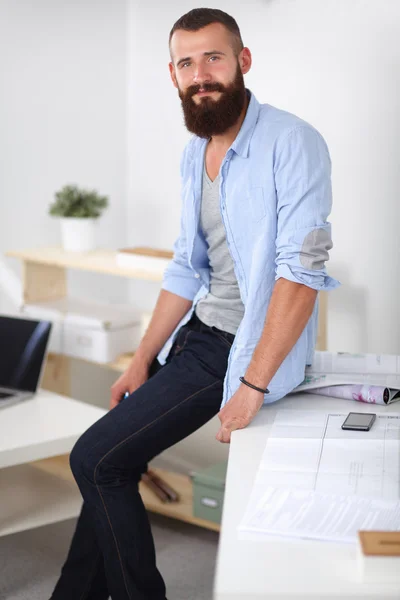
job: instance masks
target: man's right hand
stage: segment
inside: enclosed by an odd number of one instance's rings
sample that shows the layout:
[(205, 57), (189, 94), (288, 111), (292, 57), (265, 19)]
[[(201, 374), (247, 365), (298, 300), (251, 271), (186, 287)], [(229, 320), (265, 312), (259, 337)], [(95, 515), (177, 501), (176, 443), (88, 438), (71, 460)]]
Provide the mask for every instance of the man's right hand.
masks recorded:
[(110, 410), (117, 406), (127, 391), (131, 394), (148, 380), (149, 374), (149, 367), (145, 362), (133, 361), (128, 368), (118, 379), (112, 386), (111, 389)]

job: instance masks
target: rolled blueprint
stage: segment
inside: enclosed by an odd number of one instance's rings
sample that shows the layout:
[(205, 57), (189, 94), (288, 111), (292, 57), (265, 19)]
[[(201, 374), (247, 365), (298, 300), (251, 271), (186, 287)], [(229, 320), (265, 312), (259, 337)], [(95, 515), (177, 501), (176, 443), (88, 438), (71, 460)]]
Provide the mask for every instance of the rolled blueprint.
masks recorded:
[(307, 390), (307, 393), (310, 393), (344, 399), (355, 400), (360, 402), (385, 405), (394, 400), (394, 390), (389, 390), (389, 388), (380, 386), (360, 385), (334, 385), (336, 386), (331, 386), (312, 389)]

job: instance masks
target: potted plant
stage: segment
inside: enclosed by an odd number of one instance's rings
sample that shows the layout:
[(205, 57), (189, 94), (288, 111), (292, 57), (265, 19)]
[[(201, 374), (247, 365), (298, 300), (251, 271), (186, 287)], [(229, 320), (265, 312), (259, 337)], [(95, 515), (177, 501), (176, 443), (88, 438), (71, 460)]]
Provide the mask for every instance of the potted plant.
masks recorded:
[(100, 196), (96, 190), (88, 190), (79, 188), (77, 185), (66, 185), (55, 194), (55, 200), (50, 206), (49, 211), (50, 215), (60, 217), (61, 225), (62, 244), (65, 250), (70, 251), (81, 252), (95, 249), (95, 227), (96, 221), (100, 216), (103, 211), (108, 205), (108, 198), (105, 196)]

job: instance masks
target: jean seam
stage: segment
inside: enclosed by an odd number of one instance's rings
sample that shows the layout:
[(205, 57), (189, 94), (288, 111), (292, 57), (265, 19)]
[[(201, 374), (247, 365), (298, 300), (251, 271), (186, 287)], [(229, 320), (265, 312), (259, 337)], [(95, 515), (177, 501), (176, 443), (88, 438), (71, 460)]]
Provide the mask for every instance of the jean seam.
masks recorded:
[(179, 350), (180, 352), (185, 346), (186, 345), (189, 334), (192, 333), (193, 330), (188, 330), (186, 333), (184, 341), (182, 345), (182, 346), (177, 345), (176, 349), (174, 353), (175, 356)]
[(87, 599), (87, 594), (90, 588), (89, 587), (91, 582), (93, 578), (93, 574), (95, 573), (96, 567), (98, 561), (101, 556), (101, 551), (99, 551), (94, 562), (94, 566), (90, 572), (89, 577), (87, 581), (87, 583), (79, 599), (80, 600), (85, 600), (86, 597)]
[(220, 340), (221, 341), (225, 342), (228, 347), (230, 348), (232, 347), (232, 343), (231, 343), (222, 335), (214, 331), (213, 333), (217, 336)]
[(199, 390), (187, 397), (178, 404), (150, 423), (146, 425), (120, 442), (106, 453), (99, 461), (95, 467), (93, 477), (95, 485), (102, 502), (113, 537), (116, 547), (127, 594), (129, 599), (132, 600), (127, 585), (125, 573), (122, 562), (119, 547), (113, 527), (110, 519), (104, 499), (99, 486), (96, 482), (97, 476), (97, 471), (99, 466), (104, 459), (116, 449), (132, 438), (161, 420), (167, 415), (198, 394), (214, 386), (215, 384), (220, 382), (219, 378), (211, 384)]

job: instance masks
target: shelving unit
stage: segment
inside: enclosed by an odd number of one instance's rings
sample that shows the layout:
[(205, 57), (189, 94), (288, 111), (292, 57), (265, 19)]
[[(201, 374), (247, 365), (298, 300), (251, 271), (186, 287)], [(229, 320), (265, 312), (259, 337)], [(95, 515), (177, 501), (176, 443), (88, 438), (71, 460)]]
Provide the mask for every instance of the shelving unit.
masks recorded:
[[(116, 262), (116, 251), (98, 250), (86, 253), (68, 253), (59, 248), (45, 248), (20, 250), (7, 252), (8, 257), (17, 258), (23, 262), (23, 301), (31, 303), (58, 299), (67, 296), (66, 269), (77, 269), (128, 278), (162, 282), (163, 272), (121, 269)], [(2, 474), (2, 488), (18, 489), (20, 498), (24, 498), (24, 479), (29, 485), (29, 490), (36, 481), (41, 490), (40, 502), (30, 507), (25, 520), (23, 516), (25, 503), (16, 511), (22, 512), (22, 518), (17, 519), (17, 525), (7, 524), (4, 532), (0, 522), (0, 535), (46, 523), (73, 517), (79, 513), (81, 502), (80, 496), (69, 468), (68, 455), (63, 455), (5, 470)], [(149, 511), (161, 514), (216, 531), (220, 530), (216, 523), (198, 519), (192, 515), (192, 485), (189, 477), (164, 470), (153, 469), (179, 493), (180, 501), (176, 503), (163, 503), (142, 483), (140, 489), (146, 507)], [(42, 383), (43, 388), (68, 396), (70, 395), (70, 359), (64, 355), (49, 354)], [(111, 363), (101, 366), (124, 372), (133, 354), (128, 353), (122, 355)], [(12, 514), (12, 498), (4, 500)], [(56, 509), (55, 504), (60, 495), (64, 497)], [(51, 517), (50, 521), (48, 515), (50, 511)]]
[[(180, 501), (175, 503), (162, 503), (141, 481), (140, 486), (140, 492), (147, 510), (209, 529), (219, 531), (219, 525), (210, 521), (206, 521), (192, 516), (192, 485), (189, 477), (179, 474), (152, 467), (153, 471), (168, 481), (168, 483), (180, 494)], [(32, 468), (36, 470), (36, 476), (43, 476), (43, 474), (54, 476), (62, 480), (64, 487), (70, 486), (70, 490), (68, 495), (71, 503), (74, 502), (75, 492), (75, 483), (69, 467), (68, 458), (67, 454), (31, 463)]]
[(27, 249), (7, 252), (6, 256), (17, 258), (27, 263), (39, 265), (43, 267), (62, 269), (68, 268), (101, 273), (130, 278), (141, 279), (151, 281), (161, 281), (163, 273), (148, 271), (140, 269), (127, 269), (119, 267), (116, 261), (116, 251), (105, 249), (101, 249), (90, 252), (81, 253), (67, 252), (61, 248), (55, 247), (42, 247), (44, 248)]
[[(144, 270), (130, 270), (120, 268), (116, 262), (116, 252), (109, 250), (98, 250), (86, 253), (70, 253), (54, 247), (46, 248), (28, 249), (8, 252), (6, 256), (20, 259), (23, 263), (23, 301), (32, 303), (61, 298), (67, 295), (66, 269), (77, 269), (128, 278), (162, 282), (163, 272), (152, 272)], [(190, 478), (164, 470), (157, 470), (160, 475), (174, 488), (179, 492), (181, 499), (179, 503), (163, 503), (142, 484), (141, 493), (148, 510), (210, 529), (218, 531), (220, 527), (215, 523), (195, 518), (192, 514), (192, 487)], [(78, 513), (80, 506), (80, 498), (73, 482), (68, 463), (68, 454), (21, 466), (21, 474), (24, 468), (29, 479), (36, 478), (42, 480), (45, 475), (58, 479), (59, 485), (57, 497), (62, 493), (65, 500), (60, 509), (65, 519)], [(70, 360), (65, 356), (49, 353), (42, 384), (43, 388), (68, 396), (70, 395)], [(320, 315), (318, 349), (326, 349), (326, 294), (320, 294)], [(54, 489), (50, 482), (42, 487), (45, 491), (43, 510), (38, 507), (39, 512), (35, 518), (36, 525), (42, 522), (43, 511), (48, 511), (54, 502)], [(124, 372), (133, 354), (124, 354), (111, 363), (101, 366)], [(60, 520), (60, 516), (55, 511), (54, 520)], [(10, 472), (9, 478), (16, 477)]]
[[(127, 269), (119, 267), (116, 260), (116, 251), (104, 249), (96, 250), (92, 252), (78, 253), (67, 252), (60, 248), (54, 247), (42, 247), (44, 248), (26, 249), (6, 252), (6, 256), (21, 260), (23, 265), (23, 299), (25, 303), (32, 303), (58, 299), (67, 296), (67, 286), (66, 269), (82, 270), (133, 279), (138, 279), (156, 282), (162, 282), (163, 272), (148, 271), (140, 269)], [(47, 363), (44, 376), (43, 385), (46, 389), (69, 395), (70, 391), (69, 382), (70, 361), (67, 357), (54, 354), (50, 354)], [(133, 354), (123, 354), (107, 366), (119, 372), (124, 372)]]
[[(0, 537), (12, 534), (76, 517), (79, 513), (82, 505), (82, 497), (74, 480), (69, 466), (68, 455), (62, 455), (0, 470), (0, 480), (2, 492), (1, 499), (2, 514), (7, 517), (0, 520)], [(163, 477), (180, 495), (180, 501), (176, 503), (162, 503), (144, 484), (140, 482), (140, 492), (147, 510), (193, 524), (210, 530), (219, 531), (219, 524), (192, 517), (192, 486), (189, 477), (153, 468), (152, 470)]]

